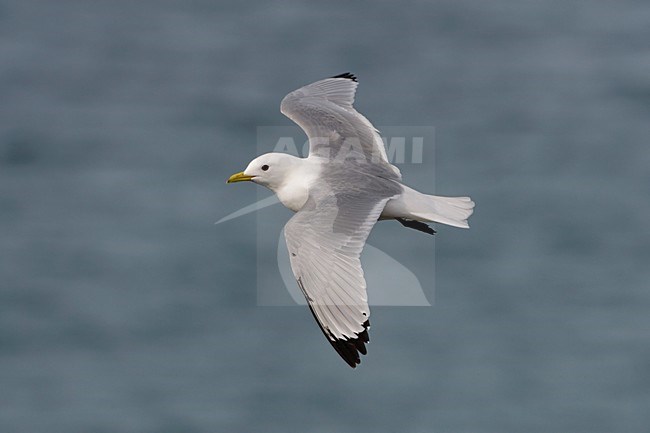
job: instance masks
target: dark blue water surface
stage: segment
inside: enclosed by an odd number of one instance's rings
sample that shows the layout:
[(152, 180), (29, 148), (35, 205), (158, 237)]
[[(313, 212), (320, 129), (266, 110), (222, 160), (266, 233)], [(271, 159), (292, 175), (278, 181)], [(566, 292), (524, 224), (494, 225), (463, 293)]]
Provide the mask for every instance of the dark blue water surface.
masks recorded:
[[(213, 0), (72, 1), (0, 0), (0, 432), (108, 432), (645, 432), (650, 423), (650, 7), (643, 1), (570, 1), (294, 2), (228, 2)], [(302, 84), (349, 70), (360, 76), (357, 107), (377, 125), (428, 125), (436, 127), (436, 193), (472, 196), (477, 204), (470, 231), (437, 227), (435, 307), (374, 307), (369, 354), (355, 371), (346, 366), (324, 340), (306, 307), (263, 307), (256, 305), (257, 225), (254, 214), (216, 226), (213, 222), (258, 198), (254, 185), (225, 185), (226, 176), (242, 169), (258, 153), (257, 126), (292, 124), (278, 112), (281, 97)], [(396, 252), (417, 273), (430, 268), (430, 238), (392, 223), (379, 223), (370, 239), (379, 244), (390, 238)], [(422, 167), (403, 165), (405, 182), (431, 193)], [(264, 229), (279, 234), (282, 225), (270, 224)]]

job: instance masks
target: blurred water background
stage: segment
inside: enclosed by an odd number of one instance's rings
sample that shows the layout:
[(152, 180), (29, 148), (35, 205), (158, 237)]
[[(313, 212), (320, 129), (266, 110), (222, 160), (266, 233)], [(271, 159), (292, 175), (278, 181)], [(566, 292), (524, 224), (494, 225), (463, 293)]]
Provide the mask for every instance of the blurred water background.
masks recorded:
[[(239, 2), (208, 0), (0, 0), (0, 432), (389, 432), (643, 432), (650, 426), (650, 142), (650, 3), (630, 0), (369, 2)], [(436, 243), (435, 307), (374, 307), (369, 355), (355, 371), (339, 360), (304, 307), (258, 307), (256, 301), (256, 218), (253, 214), (215, 227), (214, 221), (258, 198), (254, 185), (225, 185), (226, 176), (242, 169), (257, 152), (256, 127), (292, 124), (278, 112), (281, 97), (302, 84), (349, 70), (361, 78), (356, 107), (378, 125), (431, 125), (436, 127), (436, 193), (471, 196), (478, 203), (470, 231), (440, 227)], [(370, 241), (390, 240), (415, 270), (430, 267), (428, 255), (419, 253), (431, 240), (389, 222), (377, 225)], [(412, 166), (402, 168), (408, 184), (427, 190), (426, 176)]]

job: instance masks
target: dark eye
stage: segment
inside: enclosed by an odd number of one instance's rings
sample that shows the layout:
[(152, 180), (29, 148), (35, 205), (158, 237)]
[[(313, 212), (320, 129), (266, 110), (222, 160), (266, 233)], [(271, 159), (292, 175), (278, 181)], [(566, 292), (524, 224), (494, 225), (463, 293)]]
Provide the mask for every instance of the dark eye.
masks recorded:
[(260, 168), (264, 171), (266, 171), (270, 168), (269, 167), (268, 165), (264, 165)]

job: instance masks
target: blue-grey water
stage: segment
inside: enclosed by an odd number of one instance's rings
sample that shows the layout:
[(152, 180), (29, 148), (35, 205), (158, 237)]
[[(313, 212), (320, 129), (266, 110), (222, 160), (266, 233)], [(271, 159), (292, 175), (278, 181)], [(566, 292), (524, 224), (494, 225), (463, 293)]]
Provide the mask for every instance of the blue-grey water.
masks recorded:
[[(642, 1), (533, 1), (331, 2), (179, 0), (0, 0), (0, 432), (147, 432), (646, 432), (650, 425), (650, 4)], [(256, 288), (256, 217), (252, 215), (215, 226), (213, 222), (258, 198), (255, 185), (226, 185), (224, 180), (258, 153), (257, 126), (292, 124), (278, 112), (281, 97), (302, 84), (349, 70), (361, 78), (356, 107), (378, 125), (430, 125), (436, 128), (436, 193), (472, 196), (477, 204), (470, 231), (439, 227), (436, 244), (435, 306), (373, 308), (370, 352), (356, 371), (346, 366), (326, 343), (306, 307), (258, 307)], [(415, 270), (428, 269), (430, 257), (420, 253), (430, 239), (392, 223), (379, 223), (370, 240), (394, 239), (394, 247)], [(406, 182), (427, 191), (417, 166), (402, 166)], [(273, 223), (265, 229), (278, 234), (282, 227)]]

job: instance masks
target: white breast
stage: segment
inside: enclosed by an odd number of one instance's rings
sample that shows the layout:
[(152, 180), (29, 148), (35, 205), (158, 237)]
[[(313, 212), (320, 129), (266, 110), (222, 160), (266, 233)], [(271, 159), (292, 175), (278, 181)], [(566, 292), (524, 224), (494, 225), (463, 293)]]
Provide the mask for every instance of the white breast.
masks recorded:
[(319, 168), (317, 163), (308, 158), (300, 160), (299, 168), (293, 171), (290, 177), (286, 179), (282, 186), (275, 191), (278, 198), (283, 205), (294, 212), (298, 212), (305, 204), (309, 196), (310, 185), (318, 176)]
[(276, 194), (281, 203), (290, 210), (297, 212), (303, 207), (307, 200), (309, 195), (308, 189), (302, 185), (298, 185), (290, 184), (291, 185), (286, 185), (278, 190)]

